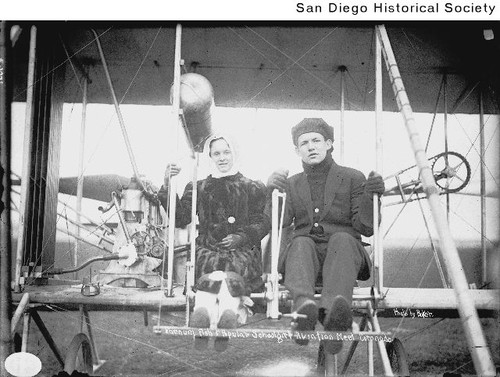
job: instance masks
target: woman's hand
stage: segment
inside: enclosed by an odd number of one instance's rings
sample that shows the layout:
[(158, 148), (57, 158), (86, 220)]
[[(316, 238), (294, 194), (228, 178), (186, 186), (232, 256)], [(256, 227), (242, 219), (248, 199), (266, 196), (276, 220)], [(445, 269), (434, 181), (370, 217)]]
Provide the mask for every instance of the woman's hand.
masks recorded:
[(178, 175), (181, 170), (181, 167), (178, 165), (174, 163), (169, 163), (166, 168), (165, 172), (164, 181), (164, 186), (167, 187), (168, 187), (170, 178), (175, 176)]
[(243, 245), (244, 241), (244, 240), (243, 236), (236, 234), (231, 234), (227, 236), (218, 243), (218, 246), (229, 249), (229, 250), (233, 250), (242, 245)]

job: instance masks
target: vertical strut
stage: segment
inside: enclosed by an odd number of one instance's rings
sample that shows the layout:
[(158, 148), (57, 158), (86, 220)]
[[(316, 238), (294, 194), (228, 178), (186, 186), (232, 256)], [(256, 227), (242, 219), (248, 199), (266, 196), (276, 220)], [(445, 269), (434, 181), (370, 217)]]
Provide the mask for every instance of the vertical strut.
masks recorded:
[(472, 357), (477, 375), (495, 375), (496, 372), (490, 352), (485, 339), (474, 303), (469, 294), (467, 282), (459, 255), (451, 235), (446, 217), (442, 210), (432, 172), (429, 166), (425, 151), (422, 146), (411, 108), (385, 27), (380, 25), (376, 27), (382, 42), (382, 49), (390, 78), (399, 108), (405, 122), (411, 144), (419, 170), (424, 190), (427, 196), (437, 231), (442, 245), (440, 249), (454, 289), (457, 302), (457, 308), (461, 317), (467, 341)]
[[(378, 340), (377, 343), (379, 354), (381, 358), (384, 370), (384, 376), (393, 376), (392, 368), (385, 345), (385, 342), (382, 340)], [(381, 331), (376, 312), (372, 306), (370, 301), (367, 305), (367, 311), (370, 319), (370, 323), (374, 331), (378, 333)], [(373, 369), (373, 365), (371, 368)]]
[(189, 323), (190, 301), (192, 294), (192, 288), (195, 282), (196, 254), (196, 234), (197, 236), (196, 227), (197, 203), (198, 190), (197, 179), (197, 171), (199, 160), (199, 153), (193, 150), (193, 155), (194, 161), (192, 182), (193, 186), (192, 191), (192, 198), (190, 238), (190, 258), (187, 264), (186, 295), (186, 327)]
[[(182, 28), (180, 24), (177, 23), (176, 30), (174, 66), (174, 75), (173, 94), (172, 98), (173, 124), (174, 129), (173, 136), (173, 140), (177, 142), (178, 138), (178, 131), (182, 121), (180, 111), (180, 87), (181, 65), (181, 46)], [(172, 296), (173, 274), (174, 246), (175, 238), (176, 197), (176, 189), (177, 177), (170, 177), (169, 182), (169, 214), (168, 237), (167, 286), (167, 296)]]
[[(381, 42), (377, 33), (375, 36), (376, 51), (375, 56), (376, 60), (375, 64), (376, 70), (376, 96), (375, 109), (376, 117), (375, 121), (376, 133), (376, 170), (379, 174), (383, 174), (382, 159), (382, 115), (383, 111), (382, 94), (382, 59)], [(374, 232), (373, 236), (374, 242), (374, 283), (378, 292), (382, 292), (383, 282), (383, 256), (382, 241), (380, 236), (382, 233), (379, 223), (379, 198), (376, 192), (373, 196), (373, 228)]]
[[(443, 79), (443, 90), (444, 122), (444, 130), (445, 156), (444, 154), (445, 160), (445, 168), (448, 169), (449, 167), (449, 162), (448, 153), (449, 149), (448, 144), (448, 118), (447, 95), (447, 74), (445, 71)], [(448, 190), (447, 190), (446, 195), (446, 209), (447, 219), (449, 222), (450, 202), (450, 198)], [(447, 173), (446, 183), (446, 187), (448, 188), (450, 180)]]
[(485, 146), (484, 123), (484, 108), (483, 85), (480, 85), (479, 94), (479, 106), (480, 110), (479, 119), (480, 145), (480, 182), (481, 214), (481, 252), (482, 274), (482, 284), (483, 286), (488, 283), (487, 262), (486, 235), (486, 204), (485, 165)]
[[(374, 373), (374, 357), (373, 340), (370, 339), (367, 343), (367, 348), (368, 368), (368, 375), (373, 377)], [(370, 322), (368, 322), (368, 331), (374, 331)]]
[(0, 213), (1, 217), (0, 228), (0, 375), (7, 375), (4, 366), (4, 361), (13, 352), (13, 344), (11, 332), (12, 297), (11, 292), (11, 258), (12, 252), (11, 235), (12, 233), (11, 224), (10, 198), (11, 190), (11, 109), (12, 95), (10, 81), (10, 49), (11, 45), (9, 24), (3, 20), (0, 24), (0, 167), (2, 171), (0, 175), (0, 183), (1, 187), (0, 194), (0, 200), (4, 206)]
[[(78, 162), (77, 198), (76, 207), (77, 211), (76, 216), (76, 220), (79, 225), (81, 221), (82, 201), (83, 192), (84, 176), (83, 172), (85, 142), (86, 124), (87, 98), (88, 79), (84, 78), (83, 82), (82, 107), (82, 116), (80, 130), (79, 161)], [(75, 245), (73, 259), (73, 267), (76, 267), (78, 264), (78, 253), (80, 244), (78, 240), (75, 240)], [(81, 231), (80, 226), (77, 226), (77, 234), (79, 237)], [(74, 278), (76, 279), (78, 274), (76, 271)]]
[(21, 352), (27, 352), (27, 349), (29, 337), (29, 332), (31, 320), (31, 315), (29, 311), (27, 311), (23, 313), (23, 331), (21, 347)]
[(35, 84), (36, 47), (37, 43), (37, 30), (36, 26), (32, 26), (30, 32), (30, 41), (27, 84), (24, 133), (23, 158), (23, 164), (21, 182), (21, 189), (19, 209), (19, 219), (16, 264), (15, 275), (14, 279), (15, 283), (15, 290), (20, 292), (21, 276), (21, 272), (23, 261), (23, 255), (26, 245), (26, 238), (24, 237), (25, 229), (25, 217), (28, 198), (28, 189), (30, 186), (29, 182), (31, 174), (31, 166), (30, 157), (32, 153), (33, 143), (31, 131), (33, 123), (34, 114), (33, 103)]
[(339, 136), (340, 141), (339, 150), (340, 164), (344, 164), (344, 156), (345, 154), (344, 149), (345, 141), (344, 143), (345, 137), (345, 121), (344, 117), (345, 113), (345, 77), (346, 67), (342, 66), (338, 68), (341, 72), (341, 92), (340, 115), (340, 138)]
[[(286, 200), (286, 193), (280, 193), (276, 188), (272, 193), (272, 213), (271, 220), (272, 218), (271, 239), (271, 267), (270, 280), (272, 292), (272, 298), (268, 300), (266, 314), (267, 318), (278, 319), (280, 315), (279, 308), (279, 287), (278, 266), (281, 243), (282, 230)], [(281, 217), (279, 208), (280, 198), (282, 203), (281, 210)]]

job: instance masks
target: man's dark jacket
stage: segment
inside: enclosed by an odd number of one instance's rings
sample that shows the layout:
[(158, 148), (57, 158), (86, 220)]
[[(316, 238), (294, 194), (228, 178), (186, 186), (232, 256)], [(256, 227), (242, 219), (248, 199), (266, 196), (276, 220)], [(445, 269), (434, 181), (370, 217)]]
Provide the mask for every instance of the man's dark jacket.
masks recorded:
[[(287, 227), (293, 223), (293, 231), (290, 239), (300, 236), (312, 237), (316, 242), (327, 242), (331, 235), (338, 232), (346, 232), (359, 240), (359, 248), (365, 260), (358, 276), (358, 280), (366, 280), (370, 277), (371, 261), (361, 242), (361, 235), (369, 237), (373, 234), (373, 200), (370, 194), (364, 192), (364, 184), (366, 180), (364, 174), (355, 169), (341, 166), (333, 162), (328, 173), (325, 187), (323, 208), (319, 208), (319, 217), (316, 225), (323, 228), (324, 234), (321, 238), (310, 234), (314, 224), (313, 220), (314, 216), (310, 188), (306, 174), (302, 172), (288, 178), (288, 184), (283, 227)], [(284, 265), (286, 251), (280, 255), (280, 267)], [(266, 209), (267, 215), (272, 212), (269, 204)]]

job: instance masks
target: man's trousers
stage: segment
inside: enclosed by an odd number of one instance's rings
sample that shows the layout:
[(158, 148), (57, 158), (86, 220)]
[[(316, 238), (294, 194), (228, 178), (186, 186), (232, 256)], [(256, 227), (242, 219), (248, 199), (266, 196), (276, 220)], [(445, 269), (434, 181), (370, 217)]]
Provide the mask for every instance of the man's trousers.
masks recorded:
[(361, 242), (348, 233), (341, 232), (331, 235), (328, 242), (317, 243), (311, 238), (304, 236), (298, 236), (291, 241), (285, 263), (285, 286), (291, 291), (294, 302), (299, 296), (312, 298), (314, 297), (316, 282), (322, 278), (322, 293), (319, 307), (327, 310), (331, 308), (334, 298), (338, 295), (344, 296), (348, 302), (352, 302), (353, 289), (359, 273), (365, 262), (363, 255), (364, 250)]

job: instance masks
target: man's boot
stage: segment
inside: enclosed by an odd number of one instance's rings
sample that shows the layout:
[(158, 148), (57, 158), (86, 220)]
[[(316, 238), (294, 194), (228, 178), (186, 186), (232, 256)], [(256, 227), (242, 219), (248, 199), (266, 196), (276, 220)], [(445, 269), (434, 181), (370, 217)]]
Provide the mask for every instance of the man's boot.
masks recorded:
[[(331, 309), (327, 314), (323, 322), (325, 332), (326, 331), (347, 331), (351, 329), (352, 323), (352, 316), (351, 307), (347, 300), (342, 296), (335, 296)], [(343, 343), (341, 340), (321, 340), (325, 353), (336, 354), (341, 351)]]
[[(294, 311), (302, 317), (297, 318), (295, 330), (300, 331), (313, 331), (315, 327), (318, 317), (318, 309), (315, 301), (309, 298), (304, 296), (299, 296), (294, 302)], [(305, 339), (295, 338), (295, 342), (300, 345), (306, 345), (309, 343), (309, 339)]]

